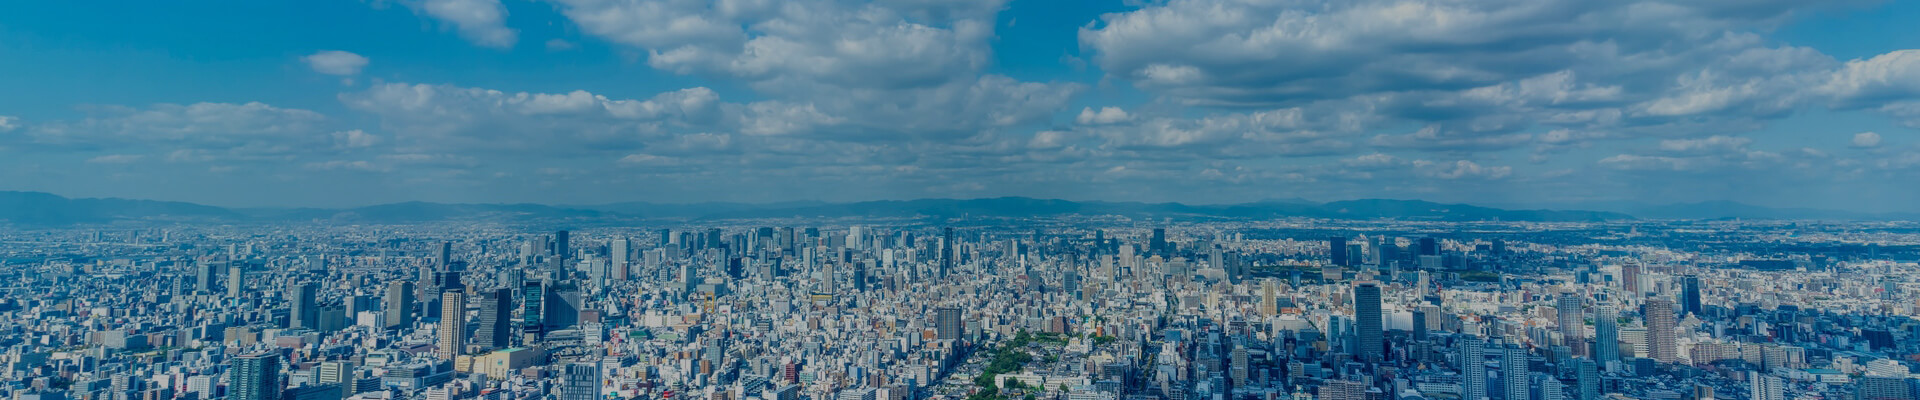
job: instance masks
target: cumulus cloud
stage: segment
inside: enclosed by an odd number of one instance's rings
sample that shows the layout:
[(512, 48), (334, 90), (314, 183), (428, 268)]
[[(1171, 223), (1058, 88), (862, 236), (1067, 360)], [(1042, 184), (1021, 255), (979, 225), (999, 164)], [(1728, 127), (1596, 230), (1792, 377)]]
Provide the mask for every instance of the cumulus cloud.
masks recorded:
[(505, 21), (508, 13), (504, 5), (498, 0), (402, 0), (401, 2), (416, 13), (449, 25), (463, 38), (477, 45), (498, 48), (512, 48), (518, 40), (518, 30), (507, 27)]
[(1699, 154), (1738, 152), (1744, 151), (1748, 145), (1752, 143), (1752, 139), (1743, 137), (1733, 137), (1717, 135), (1705, 138), (1691, 139), (1663, 140), (1659, 142), (1659, 149), (1668, 153)]
[(1101, 125), (1125, 122), (1133, 118), (1119, 107), (1104, 107), (1100, 110), (1096, 111), (1089, 107), (1083, 109), (1076, 118), (1076, 122), (1083, 125)]
[(88, 116), (80, 119), (51, 121), (20, 127), (10, 141), (24, 148), (44, 149), (53, 155), (63, 151), (80, 153), (111, 152), (83, 160), (92, 164), (125, 164), (149, 159), (177, 163), (283, 162), (330, 156), (369, 148), (379, 143), (377, 138), (359, 130), (335, 131), (327, 128), (334, 123), (327, 117), (314, 111), (278, 107), (263, 103), (220, 103), (204, 102), (189, 104), (162, 103), (145, 107), (95, 106), (84, 108)]
[(18, 128), (20, 124), (18, 117), (10, 116), (0, 116), (0, 133), (4, 133), (12, 131)]
[(1482, 179), (1493, 180), (1505, 178), (1512, 174), (1512, 168), (1508, 166), (1484, 166), (1469, 160), (1459, 160), (1452, 162), (1435, 162), (1423, 160), (1419, 160), (1412, 163), (1414, 167), (1421, 175), (1441, 179), (1453, 180), (1464, 179)]
[(331, 75), (348, 76), (359, 74), (370, 61), (365, 57), (354, 53), (337, 50), (324, 50), (301, 58), (311, 69), (318, 73)]
[(1874, 148), (1880, 146), (1882, 139), (1877, 132), (1861, 132), (1853, 135), (1850, 144), (1853, 148)]

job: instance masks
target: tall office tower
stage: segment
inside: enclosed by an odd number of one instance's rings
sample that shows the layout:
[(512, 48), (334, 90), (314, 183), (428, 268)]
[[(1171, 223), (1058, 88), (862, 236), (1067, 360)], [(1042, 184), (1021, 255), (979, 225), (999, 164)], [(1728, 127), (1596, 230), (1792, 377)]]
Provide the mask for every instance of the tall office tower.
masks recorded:
[(465, 297), (464, 292), (454, 289), (450, 289), (440, 294), (441, 304), (441, 315), (438, 328), (435, 354), (440, 358), (450, 360), (463, 353), (462, 347), (465, 343)]
[(1376, 282), (1359, 282), (1353, 287), (1356, 324), (1356, 353), (1360, 358), (1369, 362), (1377, 362), (1382, 360), (1384, 355), (1382, 325), (1381, 296), (1381, 290)]
[(692, 292), (699, 284), (703, 283), (699, 276), (697, 264), (690, 262), (681, 265), (681, 270), (680, 277), (683, 287), (683, 291), (688, 292)]
[(1457, 364), (1461, 370), (1462, 399), (1487, 399), (1485, 358), (1484, 360), (1485, 342), (1481, 338), (1469, 336), (1461, 339), (1458, 344), (1458, 359)]
[(1276, 281), (1270, 277), (1262, 281), (1262, 294), (1260, 310), (1263, 316), (1271, 316), (1277, 314), (1277, 310), (1278, 290)]
[(245, 288), (245, 264), (236, 262), (230, 264), (227, 279), (227, 297), (231, 299), (236, 299), (241, 298)]
[(569, 238), (569, 231), (565, 230), (559, 230), (554, 235), (554, 239), (550, 253), (553, 257), (564, 260), (571, 257)]
[(265, 352), (234, 357), (232, 361), (232, 369), (229, 373), (228, 398), (234, 400), (278, 400), (281, 394), (280, 359), (278, 353)]
[(309, 283), (296, 284), (288, 289), (288, 300), (290, 304), (289, 327), (295, 328), (318, 329), (318, 311), (314, 284)]
[(1687, 314), (1692, 314), (1704, 318), (1701, 299), (1699, 276), (1695, 275), (1686, 275), (1681, 278), (1682, 292), (1682, 315)]
[(1642, 292), (1639, 283), (1639, 274), (1640, 266), (1632, 264), (1629, 264), (1620, 266), (1620, 280), (1621, 290), (1629, 296), (1638, 297)]
[(1319, 393), (1317, 397), (1322, 400), (1366, 400), (1365, 394), (1366, 384), (1358, 381), (1348, 380), (1327, 380), (1319, 389)]
[(1439, 245), (1436, 238), (1430, 237), (1423, 237), (1418, 239), (1418, 255), (1427, 256), (1438, 255), (1440, 254)]
[(212, 262), (199, 262), (195, 264), (195, 290), (209, 294), (213, 293), (216, 276), (217, 278), (219, 264)]
[(449, 270), (451, 262), (451, 241), (442, 241), (433, 246), (433, 260), (436, 270), (441, 271), (445, 271)]
[(487, 349), (500, 349), (511, 347), (512, 323), (512, 290), (502, 288), (483, 292), (479, 312), (479, 328), (475, 338), (475, 343)]
[(389, 284), (386, 289), (384, 309), (385, 327), (389, 329), (403, 328), (412, 324), (414, 306), (414, 285), (408, 281), (397, 281)]
[(599, 364), (591, 362), (576, 362), (567, 365), (563, 371), (563, 379), (559, 400), (599, 400), (601, 392), (601, 380)]
[(610, 252), (612, 275), (614, 280), (619, 281), (625, 281), (629, 279), (631, 246), (631, 240), (625, 237), (621, 237), (613, 240), (610, 246)]
[(544, 333), (545, 301), (547, 297), (546, 288), (542, 281), (527, 281), (521, 287), (520, 295), (521, 301), (521, 310), (523, 334), (531, 338), (529, 343), (541, 337)]
[(1586, 356), (1584, 320), (1585, 313), (1583, 300), (1576, 292), (1568, 291), (1560, 293), (1556, 299), (1557, 319), (1558, 327), (1563, 339), (1563, 343), (1568, 347), (1574, 355)]
[(1410, 335), (1412, 340), (1417, 341), (1424, 341), (1428, 339), (1427, 319), (1428, 315), (1425, 310), (1418, 309), (1410, 310), (1411, 318)]
[(1600, 375), (1598, 367), (1592, 359), (1582, 358), (1577, 360), (1577, 390), (1578, 400), (1598, 400), (1600, 397)]
[(938, 278), (945, 278), (953, 266), (953, 259), (955, 255), (955, 251), (953, 248), (955, 244), (953, 227), (945, 227), (943, 231), (943, 236), (940, 248), (940, 268), (937, 275)]
[(820, 282), (818, 286), (820, 293), (832, 294), (836, 293), (838, 278), (835, 263), (830, 262), (822, 264), (822, 269), (818, 272)]
[(1348, 259), (1347, 242), (1347, 237), (1328, 237), (1330, 261), (1332, 265), (1341, 266), (1347, 266), (1351, 265)]
[(1152, 231), (1152, 235), (1149, 244), (1149, 254), (1159, 254), (1163, 255), (1168, 251), (1164, 228), (1154, 228)]
[(866, 261), (858, 261), (853, 263), (853, 270), (851, 276), (851, 289), (857, 292), (864, 292), (866, 287), (868, 269)]
[(1529, 400), (1530, 374), (1528, 350), (1524, 347), (1513, 343), (1509, 343), (1504, 346), (1504, 350), (1501, 362), (1501, 376), (1506, 400)]
[(1618, 360), (1620, 352), (1619, 345), (1618, 316), (1616, 310), (1611, 306), (1597, 306), (1594, 312), (1595, 340), (1591, 357), (1598, 363), (1604, 365), (1612, 361)]
[(1750, 390), (1750, 399), (1755, 400), (1782, 400), (1784, 397), (1785, 385), (1784, 381), (1779, 377), (1762, 373), (1758, 371), (1748, 371)]
[(960, 308), (954, 307), (943, 307), (936, 309), (936, 326), (938, 338), (944, 340), (952, 340), (961, 339), (964, 335), (961, 317), (962, 312)]
[(1672, 300), (1664, 298), (1655, 298), (1647, 301), (1644, 305), (1643, 311), (1646, 321), (1648, 351), (1649, 357), (1664, 363), (1678, 362), (1675, 332), (1675, 316)]
[(582, 301), (578, 287), (568, 284), (547, 285), (546, 299), (542, 302), (544, 306), (542, 320), (546, 326), (545, 331), (550, 332), (574, 327), (579, 323)]

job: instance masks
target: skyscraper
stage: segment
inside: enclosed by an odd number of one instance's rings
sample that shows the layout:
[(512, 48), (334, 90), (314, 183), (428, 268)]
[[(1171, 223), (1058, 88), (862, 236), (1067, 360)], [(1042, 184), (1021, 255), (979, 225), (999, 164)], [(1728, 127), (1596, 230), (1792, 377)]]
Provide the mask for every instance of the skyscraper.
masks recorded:
[(1485, 342), (1481, 338), (1469, 336), (1460, 340), (1458, 344), (1458, 359), (1457, 364), (1461, 370), (1462, 399), (1487, 399), (1486, 372), (1484, 355), (1485, 349)]
[(499, 349), (511, 347), (512, 323), (512, 290), (502, 288), (483, 292), (479, 312), (479, 328), (475, 338), (475, 343), (488, 349)]
[(953, 260), (955, 251), (953, 248), (955, 244), (953, 227), (944, 227), (943, 236), (940, 248), (940, 265), (937, 277), (942, 278), (946, 277), (953, 266)]
[(445, 271), (449, 270), (451, 261), (451, 242), (446, 241), (442, 241), (433, 246), (433, 260), (436, 270), (441, 271)]
[(938, 338), (944, 340), (954, 340), (961, 339), (963, 335), (963, 327), (961, 319), (961, 309), (954, 307), (943, 307), (936, 310), (936, 326)]
[(1603, 365), (1609, 362), (1618, 360), (1620, 352), (1619, 347), (1618, 316), (1614, 308), (1610, 306), (1597, 306), (1594, 312), (1595, 340), (1591, 357), (1598, 363)]
[(1558, 327), (1563, 339), (1563, 343), (1569, 348), (1574, 355), (1586, 355), (1584, 320), (1585, 313), (1583, 300), (1577, 292), (1567, 291), (1559, 294), (1556, 300), (1557, 317)]
[(213, 293), (214, 287), (218, 273), (219, 264), (212, 262), (200, 262), (195, 264), (195, 290), (209, 294)]
[(529, 342), (536, 340), (544, 334), (544, 321), (545, 309), (544, 304), (547, 297), (546, 288), (542, 281), (527, 281), (522, 285), (520, 294), (521, 300), (521, 313), (523, 321), (523, 334), (531, 338)]
[(1679, 362), (1677, 355), (1675, 330), (1675, 316), (1672, 300), (1664, 298), (1649, 299), (1644, 305), (1643, 312), (1646, 321), (1648, 352), (1650, 358), (1666, 363)]
[(465, 293), (457, 289), (449, 289), (441, 293), (441, 315), (437, 331), (436, 349), (435, 354), (442, 359), (453, 359), (458, 355), (463, 353), (462, 347), (465, 343)]
[(1501, 362), (1501, 376), (1504, 388), (1505, 400), (1530, 400), (1530, 379), (1529, 357), (1528, 350), (1524, 347), (1511, 342), (1504, 346)]
[(227, 297), (230, 299), (236, 299), (241, 298), (245, 287), (244, 281), (245, 275), (244, 263), (231, 263), (227, 278)]
[(385, 327), (389, 329), (403, 328), (411, 324), (413, 320), (414, 296), (414, 285), (408, 281), (397, 281), (389, 284), (386, 290), (384, 307)]
[(1164, 228), (1153, 228), (1149, 244), (1149, 254), (1165, 254), (1168, 250), (1168, 244), (1166, 240)]
[(625, 237), (621, 237), (613, 240), (610, 246), (610, 252), (612, 275), (612, 279), (618, 281), (625, 281), (629, 279), (630, 264), (629, 259), (631, 251), (631, 241)]
[(1577, 360), (1577, 400), (1598, 400), (1600, 397), (1600, 375), (1597, 364), (1591, 359), (1583, 358)]
[(569, 231), (565, 230), (559, 230), (554, 235), (554, 240), (552, 243), (552, 249), (550, 249), (550, 255), (558, 259), (563, 260), (570, 258), (571, 256), (569, 240)]
[(1356, 353), (1360, 358), (1369, 362), (1379, 362), (1384, 356), (1382, 325), (1381, 298), (1381, 290), (1376, 282), (1360, 282), (1354, 285), (1354, 303), (1356, 323)]
[(1433, 255), (1439, 255), (1439, 246), (1436, 238), (1430, 237), (1423, 237), (1418, 239), (1418, 255), (1426, 256)]
[(314, 285), (310, 283), (295, 284), (287, 290), (288, 300), (290, 304), (289, 327), (295, 328), (318, 329), (318, 312)]
[(264, 352), (234, 357), (232, 361), (232, 369), (229, 373), (228, 398), (235, 400), (277, 400), (281, 395), (280, 368), (280, 358), (277, 353)]
[(1682, 293), (1681, 297), (1682, 301), (1682, 315), (1691, 314), (1698, 316), (1703, 316), (1703, 312), (1701, 298), (1699, 277), (1696, 275), (1688, 275), (1681, 278)]
[(1620, 278), (1621, 290), (1629, 296), (1637, 296), (1642, 293), (1639, 284), (1639, 265), (1627, 264), (1620, 267), (1621, 271)]
[(563, 382), (561, 387), (560, 400), (598, 400), (601, 390), (601, 381), (599, 365), (595, 363), (585, 362), (576, 362), (566, 365), (563, 374)]
[(1348, 259), (1347, 244), (1347, 237), (1336, 236), (1328, 238), (1330, 261), (1332, 265), (1341, 266), (1347, 266), (1351, 265)]

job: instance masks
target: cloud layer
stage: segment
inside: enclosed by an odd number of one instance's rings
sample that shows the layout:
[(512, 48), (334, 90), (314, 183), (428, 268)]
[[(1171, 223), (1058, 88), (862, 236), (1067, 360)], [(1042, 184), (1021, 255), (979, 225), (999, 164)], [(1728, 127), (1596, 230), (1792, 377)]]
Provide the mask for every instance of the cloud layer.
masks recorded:
[[(399, 0), (435, 28), (488, 51), (521, 58), (608, 51), (683, 86), (643, 94), (618, 85), (560, 88), (538, 85), (476, 84), (382, 71), (398, 64), (341, 50), (302, 49), (299, 62), (315, 73), (342, 77), (348, 88), (318, 95), (326, 106), (288, 107), (251, 101), (85, 107), (82, 118), (0, 118), (0, 148), (71, 152), (71, 163), (99, 169), (191, 164), (212, 169), (294, 164), (284, 178), (322, 177), (381, 185), (426, 185), (487, 200), (541, 201), (507, 191), (532, 188), (595, 200), (747, 200), (1026, 196), (1203, 202), (1282, 198), (1406, 197), (1490, 203), (1608, 200), (1683, 201), (1785, 195), (1788, 203), (1829, 204), (1841, 193), (1919, 177), (1920, 148), (1904, 138), (1920, 125), (1920, 50), (1894, 50), (1845, 61), (1812, 45), (1778, 40), (1773, 32), (1811, 15), (1873, 6), (1857, 2), (1580, 0), (1165, 0), (1090, 18), (1067, 38), (1078, 52), (1062, 60), (1085, 60), (1086, 76), (1003, 68), (1005, 58), (1037, 55), (996, 53), (1003, 43), (1033, 39), (1002, 36), (1015, 21), (1006, 0), (550, 0), (551, 15), (527, 15), (496, 0)], [(1884, 121), (1884, 128), (1804, 131), (1809, 113)], [(1918, 189), (1874, 189), (1872, 208), (1896, 203)], [(541, 49), (514, 49), (524, 35)]]

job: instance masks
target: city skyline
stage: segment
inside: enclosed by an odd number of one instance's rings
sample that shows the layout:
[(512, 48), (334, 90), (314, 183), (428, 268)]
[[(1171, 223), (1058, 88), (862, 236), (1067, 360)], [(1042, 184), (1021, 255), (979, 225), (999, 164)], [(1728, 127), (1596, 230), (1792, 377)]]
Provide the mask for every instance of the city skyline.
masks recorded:
[(460, 203), (752, 202), (1021, 197), (1150, 202), (1231, 203), (1294, 198), (1327, 200), (1389, 198), (1503, 206), (1628, 201), (1662, 204), (1736, 199), (1768, 206), (1911, 212), (1920, 188), (1892, 183), (1920, 179), (1920, 142), (1913, 141), (1920, 101), (1920, 35), (1898, 22), (1920, 17), (1913, 2), (1719, 4), (1712, 2), (1268, 2), (1215, 0), (1052, 2), (1027, 1), (795, 2), (407, 0), (318, 4), (124, 3), (100, 12), (67, 2), (0, 4), (0, 56), (25, 61), (1, 67), (0, 146), (0, 188), (85, 197), (159, 199), (238, 207), (333, 207), (413, 201)]

